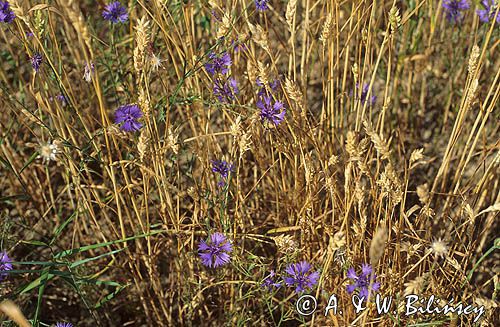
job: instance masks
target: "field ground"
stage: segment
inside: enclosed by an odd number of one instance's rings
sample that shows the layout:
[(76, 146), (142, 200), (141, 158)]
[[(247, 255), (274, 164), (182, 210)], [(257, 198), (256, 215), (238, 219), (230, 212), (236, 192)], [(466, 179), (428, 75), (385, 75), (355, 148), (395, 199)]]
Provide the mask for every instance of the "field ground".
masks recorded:
[[(328, 1), (322, 0), (124, 0), (112, 3), (105, 0), (0, 0), (0, 322), (8, 326), (499, 326), (498, 292), (499, 288), (500, 133), (500, 7), (491, 0)], [(377, 312), (377, 298), (393, 298), (389, 312)], [(338, 311), (324, 313), (329, 300), (336, 300)], [(441, 312), (445, 304), (455, 312)], [(317, 312), (310, 311), (315, 297)]]

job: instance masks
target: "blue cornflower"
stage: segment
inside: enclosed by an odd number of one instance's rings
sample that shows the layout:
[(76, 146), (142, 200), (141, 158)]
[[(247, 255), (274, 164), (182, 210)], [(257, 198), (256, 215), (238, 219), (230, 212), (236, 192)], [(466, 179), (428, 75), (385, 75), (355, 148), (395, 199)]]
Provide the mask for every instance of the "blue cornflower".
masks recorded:
[(264, 124), (268, 123), (272, 123), (276, 126), (280, 124), (283, 121), (286, 110), (283, 103), (277, 100), (273, 105), (272, 100), (270, 96), (264, 96), (257, 101), (256, 105), (261, 111), (260, 116)]
[(7, 2), (9, 1), (0, 1), (0, 22), (9, 23), (11, 23), (14, 19), (16, 17), (12, 10), (10, 8), (10, 4)]
[(130, 132), (137, 131), (144, 125), (137, 121), (144, 115), (140, 109), (137, 105), (130, 104), (128, 105), (123, 105), (116, 109), (115, 114), (115, 124), (121, 124), (120, 128), (125, 131)]
[(235, 99), (235, 95), (239, 94), (239, 91), (236, 80), (233, 78), (229, 78), (226, 82), (219, 79), (215, 81), (213, 89), (214, 95), (218, 98), (220, 102), (226, 103), (230, 103)]
[(8, 275), (4, 272), (11, 270), (12, 270), (12, 266), (11, 262), (12, 262), (5, 251), (1, 252), (0, 253), (0, 280), (1, 280)]
[(73, 327), (73, 324), (68, 322), (58, 322), (55, 327)]
[(268, 4), (269, 0), (255, 0), (255, 4), (257, 11), (266, 11), (268, 8)]
[(41, 54), (37, 52), (37, 53), (34, 54), (33, 57), (30, 58), (31, 64), (33, 68), (37, 73), (41, 65), (43, 58)]
[(372, 267), (368, 264), (363, 264), (362, 267), (361, 275), (358, 276), (355, 271), (352, 267), (348, 269), (347, 273), (347, 277), (352, 280), (354, 284), (347, 285), (347, 291), (349, 294), (353, 293), (356, 289), (359, 290), (359, 296), (367, 299), (369, 292), (370, 287), (372, 292), (377, 291), (380, 287), (380, 283), (376, 282), (376, 275), (374, 274), (372, 275)]
[(232, 245), (230, 241), (221, 233), (217, 232), (213, 233), (207, 241), (202, 240), (198, 247), (199, 255), (202, 261), (202, 264), (208, 267), (212, 268), (216, 268), (225, 264), (230, 261), (230, 257), (229, 253), (232, 252)]
[(298, 293), (303, 291), (309, 288), (312, 289), (317, 282), (320, 275), (318, 271), (312, 273), (312, 266), (306, 261), (302, 261), (302, 262), (289, 265), (284, 271), (290, 276), (283, 278), (287, 286), (296, 286), (296, 292)]
[(319, 271), (311, 271), (312, 267), (306, 260), (301, 262), (292, 264), (285, 268), (285, 272), (290, 276), (283, 278), (287, 286), (296, 286), (295, 291), (298, 293), (304, 291), (309, 288), (313, 288), (318, 281), (319, 275)]
[(231, 58), (229, 54), (225, 52), (218, 56), (214, 53), (213, 52), (208, 55), (210, 61), (205, 64), (205, 68), (209, 74), (214, 75), (217, 73), (224, 74), (226, 74), (229, 70), (229, 69), (232, 64)]
[[(481, 2), (484, 8), (483, 10), (477, 10), (476, 13), (478, 14), (479, 18), (482, 22), (487, 23), (491, 20), (495, 19), (494, 18), (495, 13), (498, 7), (495, 3), (495, 0), (483, 0)], [(496, 21), (500, 24), (500, 11), (496, 17)]]
[(446, 18), (450, 21), (458, 22), (462, 20), (463, 15), (462, 11), (469, 9), (469, 3), (465, 0), (443, 0), (442, 6), (443, 6), (445, 13)]
[(275, 279), (275, 274), (274, 270), (271, 270), (269, 275), (265, 278), (262, 284), (262, 287), (264, 287), (268, 289), (269, 291), (273, 289), (274, 288), (280, 288), (282, 284)]
[(119, 1), (114, 1), (105, 6), (105, 8), (102, 14), (102, 15), (104, 19), (116, 24), (117, 23), (122, 23), (127, 21), (128, 19), (128, 15), (127, 10), (124, 6), (123, 7)]

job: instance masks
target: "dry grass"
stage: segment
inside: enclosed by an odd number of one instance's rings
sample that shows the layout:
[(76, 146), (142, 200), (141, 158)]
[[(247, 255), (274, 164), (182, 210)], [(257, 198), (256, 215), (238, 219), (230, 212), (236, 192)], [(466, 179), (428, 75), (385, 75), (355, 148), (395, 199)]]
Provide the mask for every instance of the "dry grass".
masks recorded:
[[(15, 262), (14, 269), (0, 285), (0, 297), (12, 299), (33, 324), (43, 326), (65, 320), (79, 326), (275, 326), (338, 326), (359, 325), (472, 326), (472, 316), (403, 315), (378, 315), (373, 306), (356, 315), (346, 291), (346, 269), (371, 262), (381, 286), (379, 294), (401, 298), (410, 293), (485, 305), (486, 313), (480, 324), (493, 326), (500, 321), (497, 306), (498, 278), (499, 142), (500, 59), (498, 25), (480, 23), (473, 4), (460, 25), (445, 20), (441, 1), (270, 1), (269, 11), (257, 13), (253, 1), (183, 1), (147, 0), (126, 1), (130, 17), (128, 23), (112, 25), (101, 18), (104, 1), (45, 0), (38, 1), (9, 0), (17, 17), (11, 25), (1, 23), (0, 198), (1, 246)], [(336, 294), (344, 314), (324, 316), (321, 312), (301, 318), (295, 310), (296, 292), (287, 286), (272, 294), (260, 286), (271, 269), (281, 273), (290, 262), (309, 261), (322, 273), (314, 292), (324, 307), (330, 294)], [(210, 51), (228, 51), (233, 61), (230, 73), (237, 81), (241, 92), (231, 104), (222, 103), (212, 94), (213, 79), (203, 67)], [(218, 269), (203, 267), (197, 253), (198, 243), (216, 230), (227, 234), (234, 244), (231, 263)], [(269, 88), (277, 77), (282, 81), (273, 96), (286, 105), (285, 120), (277, 126), (264, 126), (259, 117), (256, 77)], [(112, 122), (115, 108), (136, 102), (144, 113), (141, 131), (127, 134)], [(223, 188), (211, 167), (211, 160), (225, 159), (236, 167)], [(35, 74), (28, 60), (37, 51), (44, 57), (41, 69)], [(83, 79), (84, 66), (91, 61), (96, 66), (89, 83)], [(233, 40), (246, 46), (235, 52)], [(55, 98), (61, 93), (67, 98), (67, 105)], [(369, 92), (360, 94), (365, 83)]]

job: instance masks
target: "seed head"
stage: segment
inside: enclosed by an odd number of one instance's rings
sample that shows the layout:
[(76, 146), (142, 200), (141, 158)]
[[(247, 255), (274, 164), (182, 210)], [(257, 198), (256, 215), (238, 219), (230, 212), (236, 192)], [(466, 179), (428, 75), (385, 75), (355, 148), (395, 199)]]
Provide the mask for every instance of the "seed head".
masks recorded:
[(45, 164), (51, 161), (56, 161), (56, 157), (59, 152), (59, 147), (58, 149), (59, 142), (57, 141), (52, 142), (52, 144), (49, 140), (49, 142), (42, 144), (40, 144), (37, 150), (39, 154), (36, 158), (41, 158), (43, 163)]
[(437, 258), (438, 257), (444, 257), (446, 256), (448, 252), (448, 248), (446, 243), (441, 239), (440, 238), (438, 239), (433, 241), (431, 245), (431, 250)]

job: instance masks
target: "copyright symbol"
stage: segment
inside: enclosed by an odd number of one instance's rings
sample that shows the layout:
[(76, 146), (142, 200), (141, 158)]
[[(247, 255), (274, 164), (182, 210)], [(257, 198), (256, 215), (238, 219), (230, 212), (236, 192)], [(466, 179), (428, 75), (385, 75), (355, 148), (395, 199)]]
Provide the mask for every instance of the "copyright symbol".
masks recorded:
[(296, 308), (298, 313), (303, 316), (307, 316), (313, 314), (315, 311), (317, 307), (317, 303), (316, 298), (310, 295), (303, 295), (297, 300), (296, 304)]

